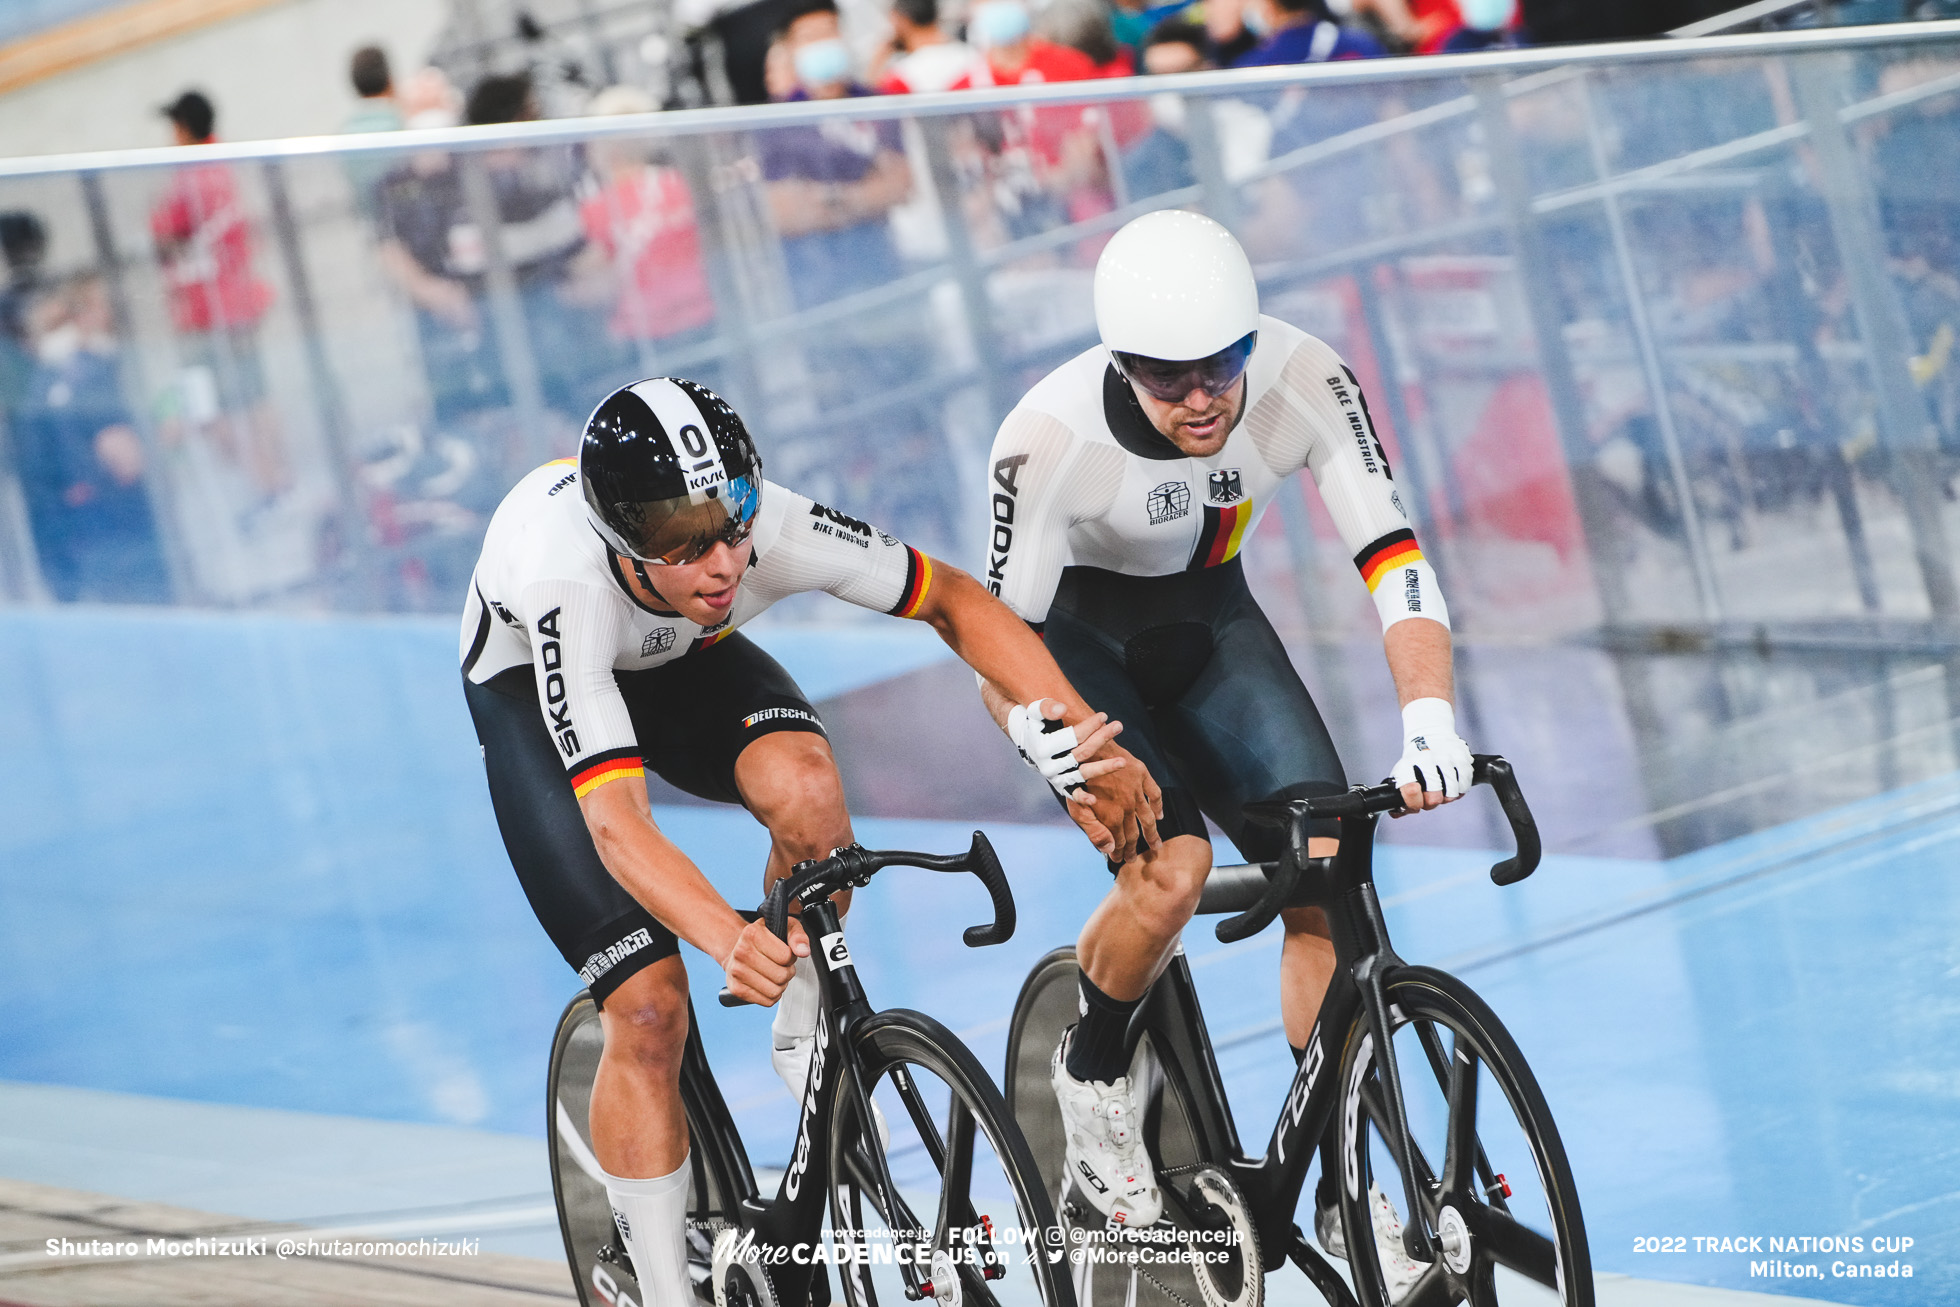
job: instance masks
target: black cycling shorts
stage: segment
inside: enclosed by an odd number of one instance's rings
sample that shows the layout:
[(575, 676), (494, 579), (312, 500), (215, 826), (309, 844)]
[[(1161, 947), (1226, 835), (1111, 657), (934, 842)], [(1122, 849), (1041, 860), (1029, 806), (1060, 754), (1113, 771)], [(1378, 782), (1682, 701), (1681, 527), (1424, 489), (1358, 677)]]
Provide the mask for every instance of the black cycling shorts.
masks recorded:
[[(1245, 823), (1241, 808), (1250, 801), (1341, 793), (1347, 788), (1343, 769), (1325, 725), (1277, 635), (1248, 590), (1240, 559), (1216, 567), (1155, 577), (1136, 577), (1079, 565), (1065, 569), (1043, 631), (1047, 646), (1068, 679), (1090, 706), (1125, 724), (1118, 742), (1146, 766), (1163, 791), (1165, 816), (1157, 828), (1164, 838), (1181, 834), (1209, 838), (1203, 817), (1209, 816), (1251, 862), (1277, 859), (1284, 847), (1283, 830)], [(1315, 823), (1314, 835), (1337, 836), (1338, 824)]]
[[(493, 805), (508, 854), (537, 918), (599, 1004), (639, 969), (678, 952), (678, 940), (613, 878), (599, 857), (558, 750), (547, 732), (530, 666), (506, 670), (481, 686), (465, 680), (465, 694), (482, 748)], [(780, 730), (824, 733), (819, 719), (789, 674), (754, 643), (736, 632), (714, 645), (649, 671), (615, 672), (646, 765), (675, 787), (711, 801), (741, 803), (734, 776), (735, 760), (752, 741)]]

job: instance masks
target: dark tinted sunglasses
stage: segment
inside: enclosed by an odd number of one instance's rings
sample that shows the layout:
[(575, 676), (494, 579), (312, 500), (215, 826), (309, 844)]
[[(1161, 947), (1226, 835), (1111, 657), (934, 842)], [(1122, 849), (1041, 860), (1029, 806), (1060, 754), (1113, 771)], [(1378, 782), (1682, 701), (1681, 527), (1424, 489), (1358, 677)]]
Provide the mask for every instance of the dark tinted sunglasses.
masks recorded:
[(718, 500), (725, 515), (718, 528), (696, 534), (681, 543), (654, 555), (634, 555), (642, 562), (658, 565), (679, 566), (697, 561), (711, 551), (717, 543), (725, 543), (733, 550), (752, 536), (758, 516), (759, 488), (751, 476), (731, 480), (722, 487)]
[(752, 535), (756, 519), (752, 516), (746, 519), (728, 518), (717, 532), (703, 536), (698, 536), (655, 557), (640, 560), (655, 565), (681, 566), (697, 561), (711, 551), (717, 543), (725, 543), (731, 548), (737, 548)]
[(1244, 375), (1256, 344), (1257, 333), (1253, 332), (1206, 358), (1185, 361), (1164, 360), (1122, 351), (1111, 351), (1117, 367), (1129, 379), (1153, 397), (1166, 402), (1179, 402), (1196, 389), (1214, 397), (1224, 393)]

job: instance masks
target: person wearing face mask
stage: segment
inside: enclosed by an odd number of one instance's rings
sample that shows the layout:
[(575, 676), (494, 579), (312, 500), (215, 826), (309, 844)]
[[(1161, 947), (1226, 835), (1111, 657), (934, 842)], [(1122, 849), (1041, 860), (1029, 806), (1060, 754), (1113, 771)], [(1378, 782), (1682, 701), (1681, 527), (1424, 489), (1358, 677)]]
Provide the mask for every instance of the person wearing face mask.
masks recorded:
[(1078, 50), (1033, 35), (1029, 10), (1020, 0), (987, 0), (974, 8), (969, 19), (968, 37), (986, 56), (985, 81), (976, 76), (956, 83), (949, 90), (991, 85), (1006, 86), (1092, 79), (1100, 74), (1095, 62)]
[[(903, 269), (886, 220), (890, 210), (909, 196), (913, 185), (897, 125), (888, 121), (860, 123), (834, 118), (823, 123), (775, 128), (760, 134), (761, 163), (777, 233), (781, 238), (793, 298), (799, 309), (813, 306), (895, 279)], [(796, 0), (779, 38), (795, 71), (796, 85), (786, 98), (793, 101), (834, 99), (875, 94), (855, 78), (851, 53), (843, 40), (835, 0)]]
[[(1059, 222), (1079, 221), (1109, 207), (1099, 183), (1100, 149), (1096, 111), (1073, 105), (1056, 104), (1040, 106), (1023, 105), (999, 114), (1001, 173), (1014, 193), (1015, 215), (1008, 221), (1009, 231), (1019, 236)], [(1091, 58), (1079, 50), (1033, 34), (1028, 8), (1019, 0), (983, 0), (970, 13), (967, 36), (985, 54), (985, 66), (950, 89), (1024, 85), (1093, 79), (1103, 75)]]
[(1458, 0), (1457, 6), (1461, 19), (1460, 24), (1445, 37), (1440, 46), (1440, 53), (1459, 53), (1495, 49), (1520, 48), (1528, 44), (1516, 23), (1517, 11), (1516, 0)]
[[(757, 133), (762, 172), (794, 304), (800, 310), (837, 302), (893, 281), (907, 271), (892, 224), (892, 211), (913, 195), (913, 178), (896, 121), (833, 117)], [(932, 369), (932, 333), (912, 308), (894, 304), (873, 312), (857, 313), (798, 341), (811, 378), (810, 396), (821, 413), (847, 408), (865, 395), (900, 389)], [(936, 410), (921, 401), (899, 403), (883, 411), (881, 438), (887, 456), (880, 475), (896, 507), (892, 528), (916, 536), (934, 531), (926, 523), (951, 520), (950, 489), (937, 471), (940, 452)], [(857, 79), (833, 0), (795, 0), (780, 37), (798, 79), (790, 100), (838, 100), (875, 94)], [(810, 439), (830, 442), (832, 467), (863, 466), (855, 430), (840, 426)]]
[(1230, 67), (1256, 67), (1383, 57), (1387, 52), (1381, 44), (1363, 31), (1343, 27), (1335, 20), (1324, 0), (1250, 0), (1242, 13), (1246, 30), (1258, 38), (1258, 43), (1232, 60)]
[[(1186, 128), (1187, 110), (1184, 100), (1174, 94), (1151, 96), (1152, 129), (1139, 140), (1121, 153), (1122, 166), (1131, 196), (1153, 195), (1199, 183)], [(1161, 75), (1200, 71), (1213, 67), (1204, 26), (1186, 19), (1172, 18), (1160, 22), (1146, 37), (1141, 59), (1146, 74)]]

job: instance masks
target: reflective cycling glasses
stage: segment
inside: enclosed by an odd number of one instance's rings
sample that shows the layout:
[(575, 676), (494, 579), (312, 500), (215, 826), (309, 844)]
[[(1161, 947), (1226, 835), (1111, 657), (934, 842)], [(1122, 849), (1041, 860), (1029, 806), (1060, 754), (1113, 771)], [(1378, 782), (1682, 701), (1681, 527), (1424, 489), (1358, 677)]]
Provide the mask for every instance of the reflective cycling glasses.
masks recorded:
[(1223, 394), (1244, 375), (1256, 344), (1257, 332), (1253, 332), (1214, 354), (1202, 359), (1183, 361), (1157, 359), (1138, 354), (1112, 350), (1112, 356), (1123, 375), (1156, 399), (1173, 403), (1183, 400), (1195, 389), (1214, 397)]
[(751, 537), (758, 517), (759, 491), (750, 478), (742, 476), (722, 485), (716, 497), (697, 505), (684, 498), (666, 502), (674, 506), (657, 529), (649, 552), (633, 554), (639, 561), (658, 566), (682, 566), (706, 556), (719, 543), (736, 549)]

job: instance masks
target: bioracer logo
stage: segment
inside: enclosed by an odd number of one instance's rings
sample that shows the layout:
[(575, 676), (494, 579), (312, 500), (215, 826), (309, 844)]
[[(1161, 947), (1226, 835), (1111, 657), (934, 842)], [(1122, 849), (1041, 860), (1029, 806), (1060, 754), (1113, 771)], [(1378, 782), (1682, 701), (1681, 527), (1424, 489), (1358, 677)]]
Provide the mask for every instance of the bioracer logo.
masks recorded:
[(538, 661), (546, 676), (542, 688), (551, 730), (559, 747), (567, 758), (575, 757), (579, 751), (578, 739), (572, 722), (565, 678), (562, 671), (562, 652), (558, 620), (562, 609), (555, 607), (538, 619), (535, 627), (539, 635), (550, 637), (539, 646)]
[(1003, 458), (995, 463), (993, 471), (994, 481), (1001, 489), (992, 496), (992, 529), (987, 580), (989, 590), (996, 596), (1000, 596), (1004, 579), (1004, 570), (1012, 544), (1019, 471), (1029, 458), (1026, 453)]
[(1146, 498), (1146, 512), (1149, 525), (1155, 525), (1177, 520), (1188, 515), (1190, 496), (1189, 486), (1185, 482), (1174, 481), (1160, 484), (1149, 492)]

